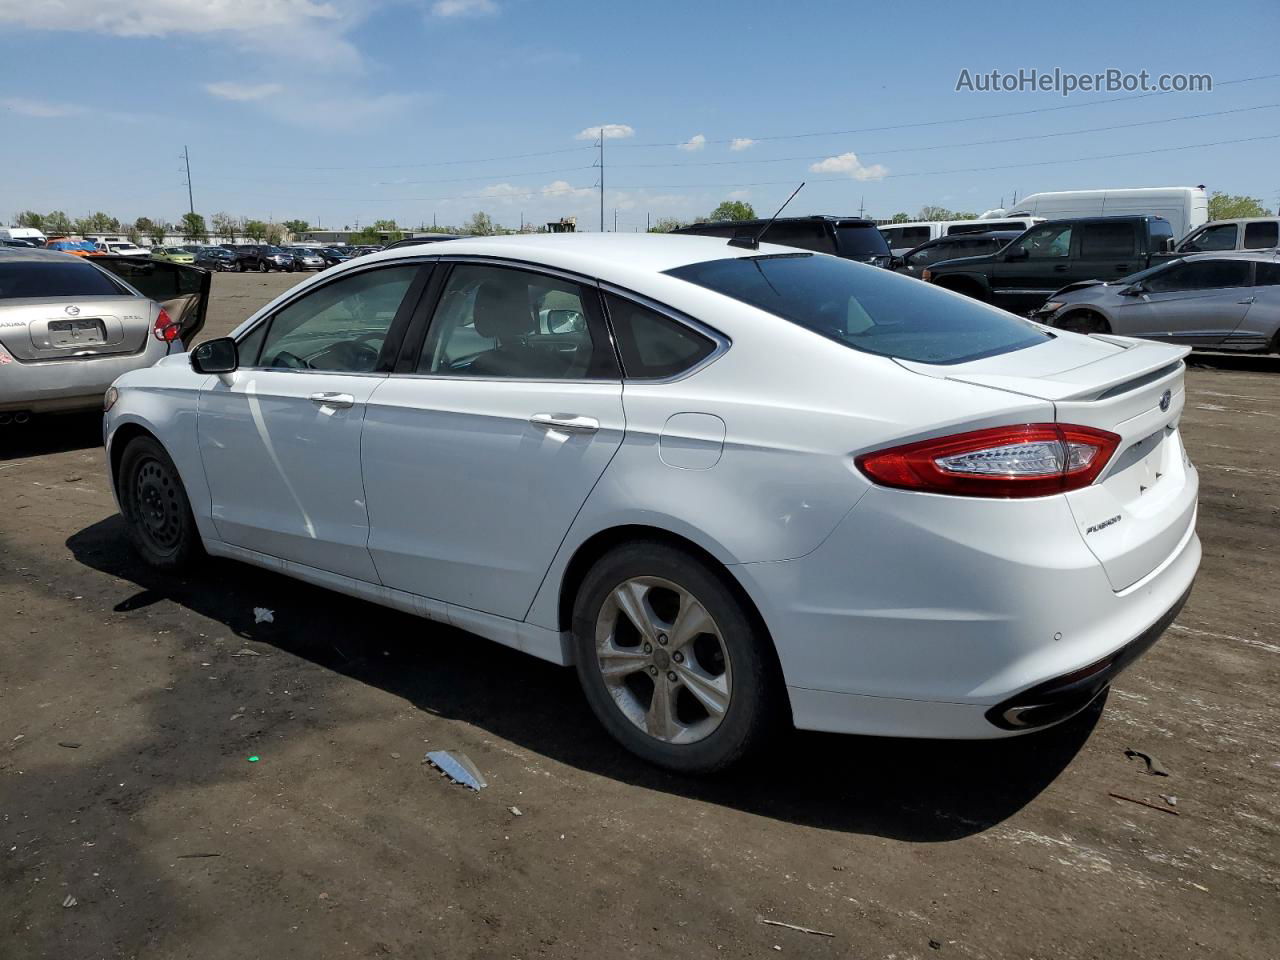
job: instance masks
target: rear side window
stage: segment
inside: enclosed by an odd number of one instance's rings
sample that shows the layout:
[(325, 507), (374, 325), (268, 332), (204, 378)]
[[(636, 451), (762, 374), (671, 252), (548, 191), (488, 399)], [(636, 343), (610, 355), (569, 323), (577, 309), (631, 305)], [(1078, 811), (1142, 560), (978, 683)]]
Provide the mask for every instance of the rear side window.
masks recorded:
[(0, 259), (0, 300), (43, 297), (66, 298), (121, 295), (127, 292), (97, 269), (85, 263), (69, 259), (69, 262), (39, 262), (27, 260), (10, 262)]
[(670, 317), (630, 300), (607, 292), (605, 298), (609, 316), (616, 334), (626, 379), (666, 379), (686, 372), (711, 355), (717, 345), (713, 340)]
[(800, 254), (722, 259), (675, 268), (667, 273), (776, 315), (848, 347), (872, 354), (928, 363), (954, 364), (1037, 345), (1052, 338), (1028, 321), (907, 276), (838, 259)]
[(1133, 223), (1087, 223), (1083, 226), (1081, 242), (1081, 258), (1100, 258), (1128, 256), (1135, 252), (1135, 232)]
[(930, 228), (923, 226), (918, 227), (890, 227), (880, 231), (885, 238), (889, 246), (896, 249), (900, 249), (904, 247), (912, 248), (930, 240)]
[(1247, 224), (1245, 230), (1244, 249), (1258, 249), (1271, 248), (1280, 245), (1280, 225), (1275, 221), (1268, 222), (1257, 222)]

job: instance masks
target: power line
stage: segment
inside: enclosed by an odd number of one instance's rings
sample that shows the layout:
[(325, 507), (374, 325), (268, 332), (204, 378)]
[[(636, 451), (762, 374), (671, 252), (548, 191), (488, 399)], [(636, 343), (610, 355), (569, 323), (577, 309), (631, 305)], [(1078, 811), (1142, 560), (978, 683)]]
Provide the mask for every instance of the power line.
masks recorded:
[[(956, 149), (974, 146), (995, 145), (1055, 138), (1214, 117), (1260, 110), (1280, 108), (1280, 103), (1270, 104), (1135, 122), (1051, 133), (953, 143), (946, 143), (912, 147), (886, 148), (869, 148), (865, 151), (868, 156), (927, 151), (941, 149)], [(626, 169), (717, 166), (811, 161), (824, 159), (828, 154), (777, 158), (663, 163), (619, 164), (615, 166)]]
[[(764, 135), (746, 138), (707, 139), (706, 144), (726, 144), (738, 139), (750, 139), (761, 142), (836, 136), (919, 128), (1031, 115), (1134, 101), (1180, 93), (1185, 91), (1155, 91), (1153, 92), (1015, 111), (974, 115), (963, 117), (840, 130)], [(352, 164), (331, 166), (310, 166), (291, 164), (276, 167), (262, 166), (257, 169), (328, 170), (371, 170), (412, 169), (436, 166), (461, 165), (567, 154), (596, 149), (597, 144), (543, 151), (484, 157), (383, 165)], [(1215, 82), (1215, 88), (1280, 78), (1280, 72)], [(628, 149), (677, 146), (684, 141), (667, 142), (619, 143), (615, 147)]]
[[(1184, 92), (1180, 91), (1157, 91), (1147, 93), (1045, 107), (956, 118), (841, 130), (810, 132), (794, 134), (730, 138), (704, 141), (709, 144), (725, 144), (740, 139), (748, 139), (759, 142), (845, 135), (927, 127), (984, 120), (1009, 118), (1138, 100)], [(1280, 78), (1280, 72), (1217, 82), (1216, 87)], [(629, 148), (679, 146), (684, 141), (676, 142), (655, 142), (618, 145)]]

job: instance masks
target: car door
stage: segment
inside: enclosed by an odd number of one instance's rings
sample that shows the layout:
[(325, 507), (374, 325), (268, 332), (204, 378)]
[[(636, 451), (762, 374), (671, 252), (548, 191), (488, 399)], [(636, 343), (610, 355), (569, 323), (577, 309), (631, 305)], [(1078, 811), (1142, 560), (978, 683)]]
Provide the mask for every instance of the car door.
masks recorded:
[(1118, 308), (1114, 333), (1147, 337), (1202, 347), (1218, 345), (1241, 325), (1254, 299), (1252, 284), (1252, 261), (1240, 259), (1196, 259), (1177, 262), (1143, 280), (1135, 296), (1125, 298), (1125, 303)]
[(148, 257), (103, 257), (95, 260), (95, 265), (114, 274), (162, 306), (171, 319), (179, 325), (179, 339), (188, 345), (204, 326), (211, 289), (211, 278), (208, 272), (193, 266), (177, 264)]
[(235, 372), (213, 378), (199, 397), (197, 428), (212, 504), (212, 517), (220, 538), (231, 544), (340, 575), (376, 583), (378, 578), (368, 552), (368, 520), (360, 466), (360, 442), (367, 401), (388, 372), (430, 267), (421, 262), (398, 262), (369, 269), (350, 271), (291, 300), (239, 339), (241, 365)]
[(620, 444), (624, 429), (621, 376), (594, 284), (552, 273), (494, 262), (460, 261), (443, 264), (422, 346), (377, 387), (366, 414), (362, 451), (364, 480), (370, 520), (369, 549), (383, 584), (440, 601), (513, 619), (522, 619), (571, 523)]
[(1138, 231), (1139, 221), (1125, 219), (1113, 221), (1102, 220), (1085, 222), (1077, 228), (1078, 239), (1077, 248), (1070, 270), (1072, 278), (1081, 280), (1092, 279), (1106, 282), (1128, 276), (1142, 268)]
[(1247, 307), (1247, 312), (1235, 330), (1225, 338), (1224, 345), (1234, 349), (1251, 350), (1277, 350), (1280, 346), (1280, 263), (1273, 260), (1260, 260), (1255, 262), (1255, 274), (1252, 292), (1253, 302)]
[(994, 260), (990, 273), (993, 300), (997, 305), (1021, 312), (1036, 308), (1053, 292), (1069, 282), (1068, 272), (1073, 238), (1073, 224), (1069, 222), (1046, 223), (1031, 229), (1007, 248)]

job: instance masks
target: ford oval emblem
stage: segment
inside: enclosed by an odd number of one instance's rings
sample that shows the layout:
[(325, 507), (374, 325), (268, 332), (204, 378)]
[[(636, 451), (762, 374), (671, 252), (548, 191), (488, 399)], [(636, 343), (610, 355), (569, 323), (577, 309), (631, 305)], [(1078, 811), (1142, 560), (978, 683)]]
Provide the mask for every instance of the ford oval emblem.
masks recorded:
[(80, 308), (76, 306), (67, 306), (64, 311), (70, 316), (78, 316), (80, 312)]
[(1171, 391), (1166, 389), (1160, 399), (1159, 406), (1162, 412), (1166, 411), (1169, 409), (1171, 402)]

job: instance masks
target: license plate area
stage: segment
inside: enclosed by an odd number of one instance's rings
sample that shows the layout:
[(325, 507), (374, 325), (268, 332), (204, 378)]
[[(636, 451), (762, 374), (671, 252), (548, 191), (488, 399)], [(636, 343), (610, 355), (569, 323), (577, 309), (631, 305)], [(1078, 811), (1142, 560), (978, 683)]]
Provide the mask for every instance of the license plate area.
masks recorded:
[(105, 327), (100, 319), (91, 318), (49, 321), (48, 326), (49, 343), (52, 347), (61, 348), (84, 346), (95, 346), (104, 344), (106, 339)]

